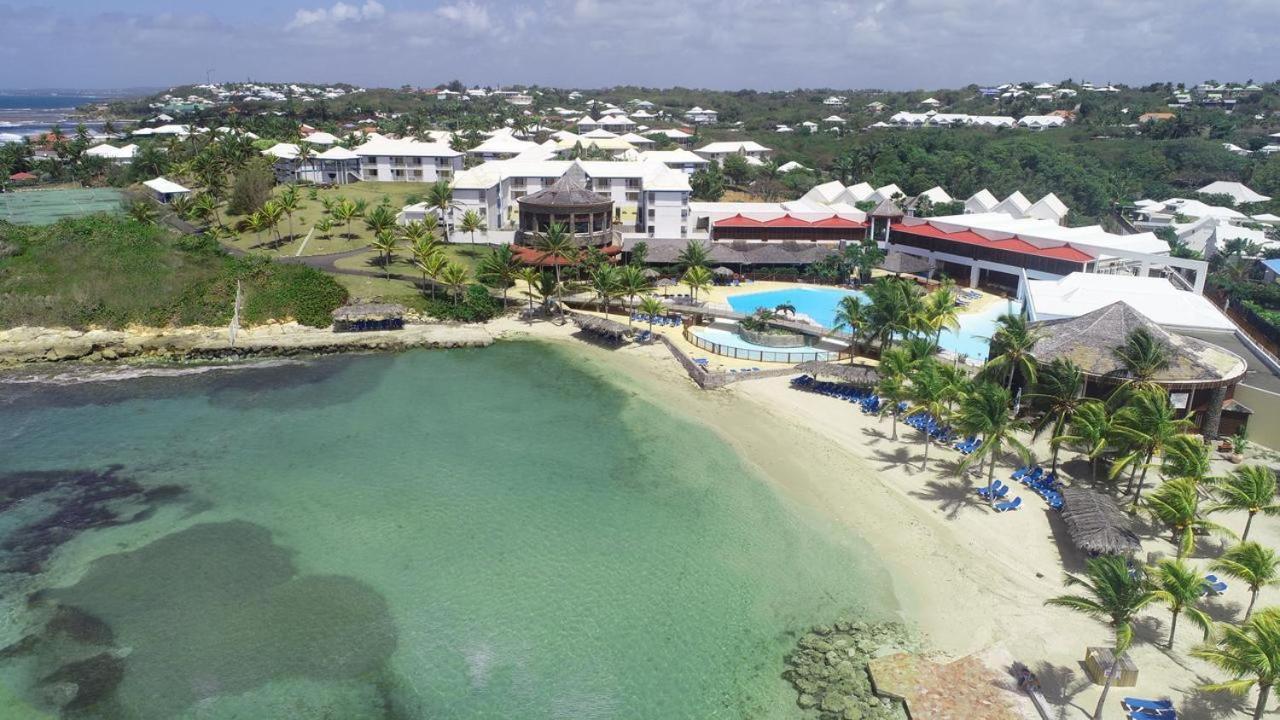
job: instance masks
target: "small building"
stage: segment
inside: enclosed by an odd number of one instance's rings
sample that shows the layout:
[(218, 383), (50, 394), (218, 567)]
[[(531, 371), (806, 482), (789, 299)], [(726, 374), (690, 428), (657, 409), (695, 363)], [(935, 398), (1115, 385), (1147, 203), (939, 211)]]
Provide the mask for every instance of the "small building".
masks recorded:
[(158, 177), (144, 182), (142, 184), (150, 190), (155, 200), (163, 204), (167, 204), (177, 197), (188, 195), (192, 192), (179, 184), (162, 177)]
[(565, 226), (578, 247), (604, 248), (617, 245), (620, 252), (619, 235), (613, 231), (613, 202), (610, 197), (587, 190), (588, 179), (580, 163), (574, 163), (564, 174), (547, 188), (518, 198), (519, 220), (515, 243), (521, 248), (531, 248), (534, 238), (554, 223)]
[(722, 165), (725, 159), (732, 155), (741, 155), (749, 161), (763, 162), (773, 150), (753, 141), (726, 141), (724, 142), (713, 142), (695, 150), (698, 155), (709, 161)]
[(34, 174), (29, 172), (22, 171), (11, 174), (8, 178), (10, 182), (19, 183), (35, 183), (39, 178)]
[(690, 122), (697, 124), (713, 124), (718, 122), (718, 112), (709, 108), (703, 108), (695, 106), (695, 107), (684, 113), (684, 117)]

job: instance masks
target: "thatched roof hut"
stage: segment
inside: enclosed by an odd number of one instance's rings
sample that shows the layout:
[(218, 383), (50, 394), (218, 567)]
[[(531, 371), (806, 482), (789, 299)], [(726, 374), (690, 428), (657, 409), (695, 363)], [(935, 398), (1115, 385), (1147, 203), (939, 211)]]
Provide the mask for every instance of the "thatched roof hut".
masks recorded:
[(1131, 555), (1141, 550), (1141, 542), (1130, 526), (1129, 518), (1109, 496), (1087, 489), (1066, 486), (1062, 491), (1064, 504), (1061, 514), (1073, 544), (1082, 551), (1091, 554)]
[(391, 303), (353, 303), (335, 309), (332, 313), (335, 332), (352, 332), (403, 329), (406, 306)]
[(807, 373), (816, 377), (821, 376), (832, 377), (844, 382), (860, 386), (872, 386), (878, 384), (881, 379), (877, 369), (872, 366), (840, 364), (815, 361), (808, 361), (795, 366), (796, 370)]
[(1071, 359), (1091, 380), (1119, 383), (1127, 380), (1127, 370), (1116, 355), (1116, 349), (1124, 344), (1130, 333), (1143, 328), (1168, 350), (1169, 366), (1156, 373), (1152, 380), (1165, 388), (1184, 390), (1234, 385), (1244, 376), (1247, 366), (1245, 360), (1235, 354), (1209, 342), (1168, 331), (1126, 303), (1117, 302), (1074, 318), (1045, 321), (1033, 324), (1043, 336), (1033, 347), (1031, 353), (1039, 363), (1046, 364), (1057, 358)]
[(595, 335), (617, 341), (629, 334), (631, 330), (628, 326), (622, 323), (608, 319), (574, 312), (571, 316), (571, 321), (581, 330)]

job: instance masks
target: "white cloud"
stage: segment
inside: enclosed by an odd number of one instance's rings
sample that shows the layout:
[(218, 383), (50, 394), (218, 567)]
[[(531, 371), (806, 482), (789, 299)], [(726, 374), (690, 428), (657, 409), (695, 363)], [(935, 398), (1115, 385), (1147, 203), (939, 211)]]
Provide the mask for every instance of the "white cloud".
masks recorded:
[(466, 31), (473, 34), (482, 34), (494, 29), (487, 6), (478, 4), (472, 0), (462, 0), (456, 3), (440, 6), (435, 13), (441, 18), (456, 24)]
[(366, 0), (363, 5), (358, 6), (339, 1), (329, 8), (301, 9), (296, 10), (293, 19), (286, 25), (285, 30), (313, 30), (317, 28), (332, 28), (345, 23), (375, 20), (383, 18), (386, 14), (385, 7), (376, 0)]

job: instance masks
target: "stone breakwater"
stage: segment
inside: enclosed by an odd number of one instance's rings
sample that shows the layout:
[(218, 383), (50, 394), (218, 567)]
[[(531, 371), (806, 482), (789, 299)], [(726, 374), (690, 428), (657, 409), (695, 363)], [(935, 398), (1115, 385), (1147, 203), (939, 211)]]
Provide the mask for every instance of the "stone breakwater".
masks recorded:
[(355, 351), (477, 347), (491, 345), (494, 337), (483, 325), (407, 324), (403, 330), (376, 332), (342, 333), (290, 323), (271, 323), (237, 331), (234, 346), (227, 329), (197, 326), (176, 328), (132, 328), (118, 330), (23, 327), (0, 330), (0, 366), (65, 361), (98, 362), (128, 359), (164, 361), (334, 353)]
[(821, 720), (906, 720), (906, 713), (901, 703), (877, 696), (873, 691), (867, 666), (874, 657), (915, 648), (906, 628), (896, 623), (869, 623), (841, 619), (832, 625), (819, 625), (798, 639), (795, 649), (786, 658), (787, 668), (782, 675), (797, 690), (799, 706), (814, 713)]

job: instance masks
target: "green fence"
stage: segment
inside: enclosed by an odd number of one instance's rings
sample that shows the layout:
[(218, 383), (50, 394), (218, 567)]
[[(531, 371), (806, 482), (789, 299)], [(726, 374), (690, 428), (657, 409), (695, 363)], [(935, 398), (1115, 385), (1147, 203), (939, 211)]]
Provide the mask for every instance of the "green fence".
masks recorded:
[(120, 190), (112, 188), (77, 188), (73, 189), (29, 190), (0, 193), (0, 219), (16, 224), (41, 225), (51, 224), (65, 217), (77, 217), (101, 212), (116, 213), (121, 211), (123, 194)]

